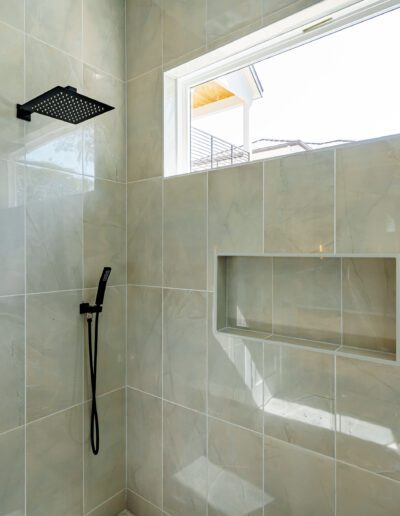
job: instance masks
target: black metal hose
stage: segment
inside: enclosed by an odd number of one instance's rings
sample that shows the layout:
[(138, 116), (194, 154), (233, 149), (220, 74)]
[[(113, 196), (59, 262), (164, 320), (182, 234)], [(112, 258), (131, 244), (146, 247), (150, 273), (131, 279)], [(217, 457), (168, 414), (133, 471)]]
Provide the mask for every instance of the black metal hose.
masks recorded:
[(92, 341), (92, 313), (87, 317), (88, 327), (88, 341), (89, 355), (90, 373), (92, 397), (90, 424), (90, 435), (91, 447), (94, 455), (99, 454), (99, 422), (97, 409), (96, 394), (97, 372), (98, 339), (99, 313), (96, 311), (95, 319), (94, 348)]

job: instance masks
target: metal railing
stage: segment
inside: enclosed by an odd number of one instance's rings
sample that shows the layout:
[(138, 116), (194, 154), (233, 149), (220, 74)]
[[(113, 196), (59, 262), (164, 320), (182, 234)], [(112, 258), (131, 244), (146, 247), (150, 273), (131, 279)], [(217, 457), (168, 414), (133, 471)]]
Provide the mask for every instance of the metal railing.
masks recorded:
[(236, 146), (230, 143), (194, 127), (191, 127), (190, 153), (191, 167), (191, 171), (197, 171), (232, 165), (250, 161), (250, 154), (241, 147)]

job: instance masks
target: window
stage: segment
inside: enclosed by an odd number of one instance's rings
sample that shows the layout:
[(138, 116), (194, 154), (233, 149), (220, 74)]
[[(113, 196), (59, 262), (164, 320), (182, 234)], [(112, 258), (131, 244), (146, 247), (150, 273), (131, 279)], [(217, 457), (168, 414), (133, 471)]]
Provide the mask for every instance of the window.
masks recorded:
[(165, 175), (204, 170), (283, 155), (400, 133), (400, 68), (396, 65), (400, 43), (400, 10), (398, 2), (364, 1), (339, 9), (338, 2), (327, 1), (280, 22), (166, 73), (165, 78), (166, 134)]

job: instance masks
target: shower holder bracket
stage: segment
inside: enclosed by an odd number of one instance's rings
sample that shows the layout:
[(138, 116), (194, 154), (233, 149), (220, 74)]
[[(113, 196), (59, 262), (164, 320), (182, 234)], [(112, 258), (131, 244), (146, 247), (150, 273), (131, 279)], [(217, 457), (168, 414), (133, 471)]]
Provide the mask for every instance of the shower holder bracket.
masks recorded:
[(80, 314), (86, 314), (101, 313), (102, 311), (102, 306), (95, 305), (91, 305), (88, 303), (81, 303), (80, 306)]

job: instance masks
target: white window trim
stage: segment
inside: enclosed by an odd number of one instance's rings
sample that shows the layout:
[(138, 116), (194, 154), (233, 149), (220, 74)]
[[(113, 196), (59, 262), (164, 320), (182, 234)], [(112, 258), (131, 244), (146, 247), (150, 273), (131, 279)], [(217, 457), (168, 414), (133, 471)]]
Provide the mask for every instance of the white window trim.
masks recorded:
[(190, 89), (195, 86), (295, 47), (304, 44), (375, 16), (384, 13), (400, 6), (400, 0), (324, 0), (315, 5), (197, 58), (165, 72), (164, 77), (164, 176), (170, 176), (190, 173)]

